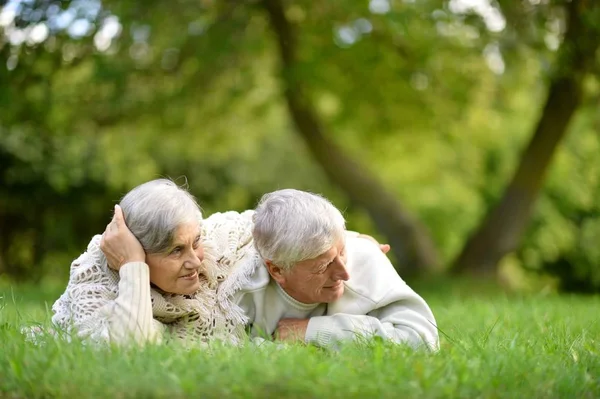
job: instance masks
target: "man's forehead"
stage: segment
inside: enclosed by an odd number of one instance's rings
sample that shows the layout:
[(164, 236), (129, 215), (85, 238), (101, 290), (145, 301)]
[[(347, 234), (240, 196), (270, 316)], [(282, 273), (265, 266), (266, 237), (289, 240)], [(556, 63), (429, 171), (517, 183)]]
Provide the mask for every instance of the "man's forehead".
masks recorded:
[(342, 250), (345, 246), (345, 241), (346, 240), (342, 239), (335, 244), (326, 251), (314, 259), (317, 260), (327, 260), (334, 256), (338, 250)]

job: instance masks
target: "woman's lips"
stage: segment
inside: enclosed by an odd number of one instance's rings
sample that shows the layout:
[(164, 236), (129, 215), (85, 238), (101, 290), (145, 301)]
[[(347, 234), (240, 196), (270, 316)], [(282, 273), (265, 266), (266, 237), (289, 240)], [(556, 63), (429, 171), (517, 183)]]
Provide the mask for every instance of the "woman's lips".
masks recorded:
[(197, 278), (198, 276), (198, 272), (196, 271), (193, 272), (187, 275), (180, 277), (181, 278), (187, 280), (193, 280)]

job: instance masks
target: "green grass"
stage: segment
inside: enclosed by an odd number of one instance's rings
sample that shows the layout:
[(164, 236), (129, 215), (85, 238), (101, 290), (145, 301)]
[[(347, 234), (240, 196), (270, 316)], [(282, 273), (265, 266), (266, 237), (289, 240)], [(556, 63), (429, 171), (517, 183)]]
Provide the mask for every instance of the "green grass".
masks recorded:
[(310, 347), (296, 346), (281, 349), (248, 347), (238, 348), (219, 347), (187, 350), (177, 346), (150, 346), (143, 348), (99, 348), (53, 341), (41, 347), (25, 343), (17, 327), (31, 321), (47, 321), (45, 301), (50, 305), (61, 291), (47, 287), (14, 287), (12, 291), (1, 285), (0, 322), (0, 397), (46, 398), (51, 397), (162, 397), (174, 398), (193, 397), (312, 397), (341, 398), (352, 397), (477, 398), (595, 398), (600, 397), (600, 297), (537, 295), (520, 296), (504, 294), (490, 285), (441, 282), (418, 289), (432, 306), (442, 332), (442, 348), (438, 354), (416, 353), (406, 348), (378, 342), (350, 345), (335, 353)]

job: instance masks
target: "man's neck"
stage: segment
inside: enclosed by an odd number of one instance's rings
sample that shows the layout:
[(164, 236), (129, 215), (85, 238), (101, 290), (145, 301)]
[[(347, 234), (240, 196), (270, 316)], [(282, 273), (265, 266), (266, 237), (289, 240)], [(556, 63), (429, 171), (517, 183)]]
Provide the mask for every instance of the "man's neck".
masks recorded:
[(291, 292), (287, 290), (276, 282), (275, 283), (278, 290), (283, 298), (291, 305), (297, 308), (302, 309), (313, 309), (317, 307), (320, 303), (307, 303), (301, 300), (302, 298), (298, 299), (298, 296)]

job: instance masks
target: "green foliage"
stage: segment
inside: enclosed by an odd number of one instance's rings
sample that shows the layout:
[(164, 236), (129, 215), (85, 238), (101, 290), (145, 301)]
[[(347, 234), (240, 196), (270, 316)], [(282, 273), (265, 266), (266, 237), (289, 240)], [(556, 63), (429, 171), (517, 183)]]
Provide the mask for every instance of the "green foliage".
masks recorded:
[(547, 188), (538, 208), (523, 246), (519, 253), (524, 265), (531, 269), (558, 277), (562, 289), (570, 291), (597, 292), (600, 286), (600, 255), (598, 244), (598, 239), (600, 232), (600, 165), (597, 158), (600, 150), (600, 138), (595, 127), (598, 123), (596, 105), (581, 109), (579, 117), (571, 129), (578, 132), (569, 136), (564, 146), (557, 155), (547, 183)]
[[(295, 187), (324, 193), (346, 212), (350, 228), (379, 236), (363, 212), (352, 208), (344, 194), (331, 187), (294, 132), (281, 97), (277, 74), (277, 51), (264, 13), (255, 2), (103, 2), (103, 7), (89, 14), (82, 2), (26, 1), (13, 24), (0, 26), (0, 52), (8, 67), (0, 66), (0, 271), (25, 280), (48, 272), (66, 276), (69, 261), (84, 249), (88, 238), (104, 229), (114, 202), (135, 185), (158, 176), (185, 177), (206, 212), (252, 208), (261, 194), (277, 188)], [(554, 56), (564, 30), (562, 2), (527, 2), (502, 0), (497, 2), (507, 22), (503, 29), (490, 29), (483, 17), (472, 10), (457, 11), (452, 4), (432, 1), (392, 2), (389, 12), (373, 13), (364, 2), (344, 1), (333, 4), (310, 1), (286, 2), (286, 14), (298, 30), (300, 62), (293, 74), (306, 85), (331, 138), (376, 173), (385, 185), (427, 224), (445, 262), (450, 263), (487, 209), (498, 199), (538, 118)], [(547, 186), (518, 257), (523, 267), (544, 271), (564, 258), (581, 281), (598, 282), (598, 260), (594, 244), (597, 237), (597, 111), (593, 104), (582, 111), (550, 173)], [(94, 22), (84, 35), (74, 35), (68, 26), (51, 29), (43, 42), (10, 43), (14, 28), (28, 28), (69, 11), (77, 9), (75, 18)], [(597, 99), (597, 80), (591, 80), (589, 91)], [(118, 34), (108, 39), (102, 32), (112, 26)]]

